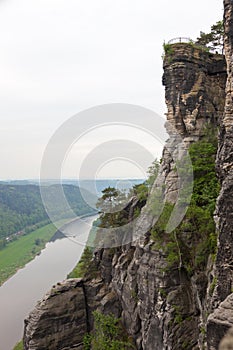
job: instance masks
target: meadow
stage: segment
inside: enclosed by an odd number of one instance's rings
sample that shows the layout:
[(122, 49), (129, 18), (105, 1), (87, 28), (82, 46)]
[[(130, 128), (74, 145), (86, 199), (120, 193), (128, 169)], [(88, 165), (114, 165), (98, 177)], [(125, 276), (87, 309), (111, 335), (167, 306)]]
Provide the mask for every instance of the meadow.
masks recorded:
[(44, 248), (46, 244), (53, 236), (58, 229), (53, 224), (49, 224), (36, 230), (8, 244), (4, 249), (0, 250), (0, 285), (4, 283), (9, 277), (15, 274), (18, 269), (24, 266), (36, 256)]

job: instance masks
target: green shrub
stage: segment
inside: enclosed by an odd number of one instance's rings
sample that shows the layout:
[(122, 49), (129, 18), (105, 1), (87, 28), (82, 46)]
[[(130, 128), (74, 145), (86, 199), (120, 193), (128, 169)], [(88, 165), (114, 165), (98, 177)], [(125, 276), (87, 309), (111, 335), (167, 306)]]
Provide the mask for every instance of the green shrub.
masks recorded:
[(162, 59), (166, 58), (164, 57), (169, 57), (170, 60), (172, 56), (174, 52), (174, 51), (171, 44), (165, 43), (164, 41), (163, 47), (164, 53), (163, 51)]
[(95, 277), (96, 274), (98, 270), (97, 271), (97, 267), (94, 261), (93, 260), (93, 252), (91, 248), (86, 246), (80, 260), (76, 266), (72, 271), (67, 277), (70, 278), (82, 278), (86, 276), (87, 275), (93, 277)]
[(180, 310), (180, 306), (175, 304), (173, 305), (174, 319), (174, 323), (179, 324), (183, 321), (183, 317)]
[(84, 336), (83, 345), (84, 343), (84, 350), (128, 350), (136, 349), (135, 348), (124, 331), (119, 319), (116, 318), (112, 315), (104, 315), (97, 311), (93, 311), (94, 321), (94, 330), (92, 334), (88, 334)]
[(210, 285), (209, 291), (209, 295), (212, 296), (215, 288), (217, 284), (217, 279), (216, 275), (213, 279), (211, 284)]
[(88, 333), (87, 335), (86, 333), (83, 339), (83, 349), (86, 350), (91, 350), (91, 348), (92, 336)]
[(139, 200), (140, 201), (145, 203), (147, 199), (148, 195), (148, 187), (146, 182), (143, 183), (138, 185), (136, 185), (133, 187), (134, 193), (137, 197)]
[[(217, 149), (217, 139), (213, 129), (208, 129), (203, 139), (191, 145), (189, 150), (189, 154), (192, 162), (194, 178), (192, 199), (185, 216), (181, 224), (171, 233), (166, 233), (165, 230), (173, 208), (172, 204), (166, 203), (159, 219), (151, 231), (151, 236), (155, 243), (155, 247), (163, 250), (166, 256), (168, 270), (171, 267), (185, 267), (190, 276), (196, 270), (201, 270), (205, 268), (209, 255), (215, 256), (217, 244), (217, 236), (215, 224), (213, 217), (216, 201), (220, 188), (218, 180), (216, 176), (215, 167), (215, 160)], [(187, 171), (184, 161), (182, 170), (182, 164), (179, 164), (179, 170), (185, 174)], [(185, 192), (183, 198), (185, 203)]]
[(19, 341), (21, 342), (17, 343), (13, 349), (14, 350), (23, 350), (23, 341)]

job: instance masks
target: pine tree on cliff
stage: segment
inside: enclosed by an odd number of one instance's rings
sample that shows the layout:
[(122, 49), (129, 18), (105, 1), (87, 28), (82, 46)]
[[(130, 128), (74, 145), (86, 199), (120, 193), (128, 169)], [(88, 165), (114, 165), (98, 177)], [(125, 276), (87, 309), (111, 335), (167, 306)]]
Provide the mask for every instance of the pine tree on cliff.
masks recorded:
[(210, 49), (214, 50), (223, 54), (224, 44), (224, 28), (223, 21), (218, 21), (217, 23), (211, 26), (211, 32), (209, 33), (200, 32), (200, 37), (198, 37), (196, 42), (197, 44), (205, 46)]

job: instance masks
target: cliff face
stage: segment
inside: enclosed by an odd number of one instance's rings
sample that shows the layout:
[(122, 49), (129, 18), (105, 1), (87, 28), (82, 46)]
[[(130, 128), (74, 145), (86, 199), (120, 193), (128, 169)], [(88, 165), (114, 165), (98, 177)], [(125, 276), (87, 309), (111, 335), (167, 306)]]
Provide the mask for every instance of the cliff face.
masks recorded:
[[(206, 129), (220, 125), (218, 160), (217, 164), (222, 186), (217, 208), (219, 236), (219, 246), (215, 269), (218, 280), (212, 300), (209, 291), (213, 276), (213, 264), (210, 258), (204, 268), (190, 275), (186, 269), (178, 266), (169, 270), (166, 255), (161, 247), (156, 246), (151, 238), (149, 230), (145, 236), (128, 245), (112, 249), (100, 249), (96, 251), (94, 260), (98, 271), (96, 275), (82, 280), (69, 280), (54, 288), (27, 318), (25, 326), (24, 346), (26, 350), (81, 349), (84, 334), (93, 328), (92, 310), (98, 309), (104, 313), (112, 313), (121, 318), (128, 333), (134, 339), (137, 350), (202, 349), (205, 341), (204, 334), (207, 313), (210, 307), (224, 300), (231, 292), (231, 285), (232, 229), (232, 201), (229, 197), (232, 193), (232, 176), (231, 165), (232, 160), (231, 143), (232, 132), (231, 112), (233, 111), (231, 89), (231, 36), (233, 32), (227, 29), (226, 47), (228, 70), (227, 92), (225, 113), (223, 118), (225, 99), (226, 73), (225, 61), (222, 56), (210, 54), (201, 49), (189, 44), (173, 44), (164, 59), (164, 71), (163, 82), (165, 86), (167, 109), (168, 107), (167, 119), (175, 128), (187, 147), (202, 137)], [(165, 147), (162, 164), (166, 184), (165, 195), (168, 202), (175, 203), (177, 199), (178, 183), (174, 160)], [(224, 322), (222, 318), (222, 303), (209, 320), (207, 338), (212, 339), (208, 349), (217, 349), (214, 335), (218, 334), (218, 343), (230, 325), (231, 321)], [(231, 2), (225, 1), (226, 13), (226, 25), (231, 22)], [(214, 327), (218, 327), (218, 322), (228, 323), (226, 327), (217, 334)], [(184, 234), (183, 241), (189, 246), (198, 242), (191, 242)], [(230, 308), (232, 303), (231, 297), (225, 301)], [(147, 217), (142, 222), (148, 227)]]
[[(81, 349), (80, 344), (82, 344), (82, 334), (88, 331), (86, 306), (85, 303), (85, 295), (82, 280), (71, 280), (67, 283), (63, 283), (56, 286), (40, 301), (34, 311), (30, 314), (29, 318), (25, 321), (26, 327), (24, 342), (26, 348), (46, 350), (49, 349), (58, 349), (67, 348), (72, 343), (73, 349)], [(30, 328), (26, 326), (30, 324)]]
[[(208, 128), (212, 127), (216, 128), (223, 114), (225, 98), (226, 72), (226, 63), (222, 56), (210, 54), (205, 51), (190, 44), (186, 44), (178, 43), (171, 46), (165, 56), (164, 61), (164, 68), (163, 83), (165, 87), (165, 97), (167, 108), (167, 120), (174, 128), (183, 140), (184, 145), (188, 148), (191, 143), (196, 141), (202, 137)], [(174, 203), (177, 199), (177, 175), (174, 170), (175, 165), (172, 157), (168, 155), (165, 148), (163, 156), (163, 168), (167, 171), (166, 180), (167, 200)]]
[(228, 77), (226, 87), (226, 99), (224, 116), (220, 120), (219, 147), (217, 159), (217, 168), (221, 184), (221, 192), (218, 199), (216, 215), (219, 233), (219, 246), (216, 263), (218, 282), (216, 290), (216, 298), (218, 301), (222, 301), (231, 293), (232, 289), (233, 273), (232, 269), (233, 247), (232, 243), (233, 239), (233, 203), (232, 199), (233, 193), (233, 99), (233, 63), (232, 59), (233, 49), (233, 6), (232, 1), (224, 1), (225, 11), (225, 52), (226, 56)]
[[(162, 249), (157, 249), (149, 235), (145, 238), (119, 250), (107, 264), (111, 266), (111, 278), (110, 285), (117, 293), (122, 310), (122, 319), (127, 330), (134, 337), (138, 349), (152, 350), (157, 349), (200, 349), (204, 341), (201, 331), (205, 326), (208, 304), (207, 300), (209, 287), (212, 278), (211, 273), (212, 267), (210, 259), (204, 271), (199, 271), (190, 277), (185, 269), (174, 268), (170, 271), (167, 267), (167, 259)], [(165, 56), (163, 81), (166, 93), (166, 101), (168, 109), (167, 118), (181, 136), (186, 147), (203, 136), (206, 128), (218, 125), (219, 121), (223, 114), (225, 98), (226, 72), (225, 60), (219, 55), (212, 55), (190, 45), (182, 44), (172, 45), (172, 53)], [(172, 154), (167, 153), (166, 146), (163, 155), (162, 168), (165, 174), (166, 190), (166, 200), (172, 203), (176, 202), (178, 186), (177, 177)], [(101, 260), (102, 274), (105, 278), (105, 261)]]
[(171, 46), (164, 60), (164, 71), (163, 82), (165, 86), (165, 97), (168, 111), (167, 116), (168, 121), (173, 125), (183, 137), (189, 138), (190, 141), (194, 141), (199, 137), (204, 134), (204, 130), (209, 124), (217, 126), (219, 120), (222, 115), (225, 98), (226, 68), (225, 62), (221, 55), (215, 55), (207, 53), (204, 49), (199, 48), (189, 44), (178, 43)]
[(216, 215), (216, 219), (219, 236), (218, 248), (215, 267), (216, 279), (216, 287), (211, 301), (214, 312), (209, 316), (207, 327), (207, 336), (209, 349), (217, 349), (221, 338), (232, 325), (233, 327), (232, 310), (233, 273), (233, 200), (232, 202), (233, 194), (233, 92), (232, 88), (233, 80), (233, 63), (232, 59), (233, 49), (233, 1), (225, 0), (224, 5), (225, 39), (225, 51), (227, 66), (227, 73), (228, 75), (226, 87), (226, 99), (224, 115), (220, 120), (219, 145), (216, 165), (221, 184), (221, 191), (217, 202)]

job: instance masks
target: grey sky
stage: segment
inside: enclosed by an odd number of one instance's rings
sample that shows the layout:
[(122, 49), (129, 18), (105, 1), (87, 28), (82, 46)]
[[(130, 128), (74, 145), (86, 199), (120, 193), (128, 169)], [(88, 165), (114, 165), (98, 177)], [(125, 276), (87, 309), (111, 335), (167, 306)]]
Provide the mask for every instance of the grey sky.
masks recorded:
[[(164, 97), (164, 90), (161, 83), (162, 71), (162, 42), (177, 36), (198, 37), (200, 30), (208, 31), (213, 23), (222, 18), (223, 9), (222, 0), (195, 1), (114, 0), (0, 0), (0, 118), (0, 178), (34, 178), (39, 176), (40, 163), (44, 148), (54, 132), (66, 119), (84, 109), (105, 103), (120, 102), (135, 104), (150, 108), (161, 115), (165, 112)], [(74, 169), (69, 166), (63, 176), (75, 176)], [(104, 174), (103, 170), (101, 176), (111, 175), (109, 168)]]

